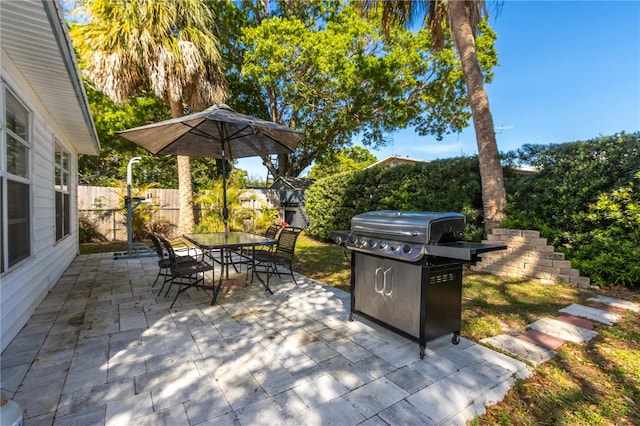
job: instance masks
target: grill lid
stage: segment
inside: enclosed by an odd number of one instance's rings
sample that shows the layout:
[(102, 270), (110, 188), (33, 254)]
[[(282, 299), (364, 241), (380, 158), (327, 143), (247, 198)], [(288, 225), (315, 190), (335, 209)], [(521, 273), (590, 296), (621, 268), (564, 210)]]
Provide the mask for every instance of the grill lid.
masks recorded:
[(461, 241), (465, 225), (465, 216), (459, 213), (451, 212), (417, 212), (389, 210), (367, 212), (353, 216), (351, 222), (351, 233), (355, 235), (390, 239), (421, 244), (434, 244)]

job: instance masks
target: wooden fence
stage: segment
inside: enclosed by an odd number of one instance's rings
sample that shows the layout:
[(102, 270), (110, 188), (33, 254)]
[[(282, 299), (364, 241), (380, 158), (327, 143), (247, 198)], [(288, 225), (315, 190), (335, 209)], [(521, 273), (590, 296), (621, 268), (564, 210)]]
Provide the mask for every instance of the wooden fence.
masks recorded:
[[(90, 186), (78, 186), (78, 205), (79, 217), (87, 219), (97, 226), (99, 232), (108, 240), (127, 240), (126, 219), (126, 211), (123, 200), (126, 194), (125, 190), (118, 188)], [(179, 191), (175, 189), (163, 189), (153, 188), (143, 195), (145, 202), (149, 202), (155, 206), (151, 213), (152, 219), (165, 219), (170, 222), (177, 225), (179, 218)], [(243, 207), (251, 208), (260, 213), (263, 206), (273, 209), (281, 210), (278, 191), (267, 189), (247, 189), (241, 199)], [(194, 206), (197, 218), (198, 207)], [(281, 213), (284, 218), (284, 212)]]

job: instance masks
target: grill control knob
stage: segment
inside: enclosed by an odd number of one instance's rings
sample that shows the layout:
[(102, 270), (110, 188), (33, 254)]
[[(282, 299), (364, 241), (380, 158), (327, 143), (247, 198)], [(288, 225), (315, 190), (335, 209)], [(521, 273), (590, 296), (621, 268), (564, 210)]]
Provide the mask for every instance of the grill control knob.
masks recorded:
[(408, 244), (403, 245), (403, 249), (402, 247), (404, 253), (409, 253), (411, 250), (412, 249), (410, 245)]
[(381, 249), (383, 249), (387, 247), (387, 243), (383, 241), (381, 241), (379, 245)]
[(358, 242), (358, 238), (356, 236), (352, 235), (349, 238), (349, 242), (353, 244), (356, 244)]
[(370, 248), (374, 248), (376, 245), (376, 241), (371, 239), (371, 240), (368, 241), (369, 246)]
[(394, 243), (393, 243), (390, 248), (393, 251), (397, 251), (399, 248), (398, 244)]

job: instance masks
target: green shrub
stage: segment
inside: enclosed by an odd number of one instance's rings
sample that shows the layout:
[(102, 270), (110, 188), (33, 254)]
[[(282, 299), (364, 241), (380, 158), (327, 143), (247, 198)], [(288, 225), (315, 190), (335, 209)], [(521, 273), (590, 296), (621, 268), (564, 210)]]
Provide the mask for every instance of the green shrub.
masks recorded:
[(336, 230), (345, 229), (349, 229), (353, 209), (352, 204), (353, 200), (348, 200), (347, 195), (348, 189), (352, 187), (351, 183), (354, 177), (355, 172), (345, 172), (328, 177), (324, 179), (317, 180), (306, 192), (305, 208), (310, 219), (310, 225), (306, 232), (309, 235), (321, 240), (328, 241), (330, 232)]
[(578, 217), (602, 194), (618, 188), (632, 180), (635, 174), (640, 168), (640, 142), (638, 133), (622, 134), (580, 142), (546, 145), (525, 145), (514, 153), (509, 153), (510, 160), (531, 165), (538, 169), (537, 173), (515, 177), (505, 182), (508, 196), (507, 215), (509, 220), (516, 220), (524, 227), (538, 229), (539, 224), (545, 224), (553, 235), (544, 235), (553, 238), (556, 243), (561, 243), (563, 233), (588, 230), (589, 225)]
[(590, 205), (587, 212), (583, 215), (585, 224), (591, 224), (591, 231), (575, 233), (573, 244), (565, 251), (579, 270), (592, 278), (593, 283), (599, 285), (606, 285), (612, 283), (633, 286), (640, 286), (640, 172), (638, 172), (634, 181), (609, 193), (601, 194), (596, 203)]
[[(566, 253), (567, 259), (595, 284), (603, 286), (616, 283), (640, 287), (640, 203), (638, 173), (640, 169), (640, 132), (629, 134), (623, 133), (582, 142), (548, 145), (525, 145), (517, 151), (508, 153), (504, 170), (505, 184), (508, 196), (507, 217), (502, 226), (519, 229), (536, 229), (558, 249)], [(451, 211), (464, 213), (467, 219), (466, 239), (476, 241), (483, 237), (482, 196), (477, 157), (462, 157), (403, 166), (381, 168), (377, 167), (334, 175), (317, 181), (307, 192), (306, 208), (311, 220), (308, 235), (327, 241), (331, 231), (350, 228), (350, 219), (361, 212), (386, 209), (418, 211)], [(517, 163), (529, 164), (537, 168), (537, 173), (525, 175), (517, 173), (511, 165)]]
[(638, 193), (638, 171), (640, 167), (640, 133), (621, 134), (580, 142), (574, 142), (556, 145), (526, 145), (514, 153), (508, 154), (511, 160), (530, 164), (538, 168), (538, 172), (531, 175), (518, 176), (506, 181), (508, 198), (507, 217), (502, 226), (523, 229), (536, 229), (557, 248), (565, 252), (572, 264), (597, 285), (622, 284), (640, 287), (640, 215), (640, 197)]
[(355, 172), (348, 172), (335, 175), (316, 181), (306, 193), (306, 208), (312, 223), (307, 234), (322, 240), (328, 240), (331, 231), (350, 228), (350, 221), (353, 216), (360, 213), (377, 210), (436, 211), (444, 212), (448, 211), (464, 213), (467, 218), (466, 238), (478, 240), (483, 236), (482, 215), (482, 198), (477, 157), (462, 157), (450, 159), (392, 167), (375, 167)]
[(175, 224), (171, 223), (169, 219), (165, 217), (153, 217), (146, 225), (148, 232), (167, 238), (171, 238), (174, 231), (177, 227)]
[(79, 243), (103, 242), (107, 241), (106, 237), (100, 233), (97, 223), (84, 216), (80, 216), (78, 220), (79, 220)]
[(255, 224), (253, 232), (262, 235), (271, 224), (275, 223), (278, 218), (279, 214), (278, 210), (269, 208), (263, 205), (259, 214), (255, 216)]
[[(201, 190), (199, 195), (194, 198), (194, 203), (199, 204), (201, 208), (199, 221), (194, 228), (195, 232), (219, 232), (224, 231), (223, 208), (223, 186), (222, 177), (210, 182), (209, 186)], [(228, 213), (228, 226), (230, 231), (248, 231), (248, 225), (255, 216), (254, 210), (243, 206), (241, 198), (245, 191), (244, 186), (246, 182), (245, 176), (239, 170), (233, 169), (226, 181), (226, 202)]]

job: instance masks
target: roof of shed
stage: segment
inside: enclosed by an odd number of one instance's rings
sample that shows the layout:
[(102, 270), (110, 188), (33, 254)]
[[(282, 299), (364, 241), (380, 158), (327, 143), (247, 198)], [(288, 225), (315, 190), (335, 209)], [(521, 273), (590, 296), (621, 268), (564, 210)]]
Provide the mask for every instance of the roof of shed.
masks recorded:
[(285, 189), (302, 190), (308, 189), (314, 182), (314, 179), (302, 178), (282, 177), (278, 177), (271, 186), (272, 189), (278, 189), (283, 190)]

